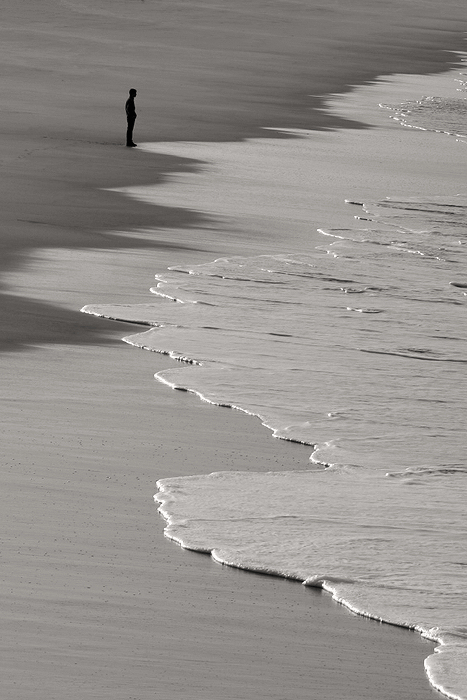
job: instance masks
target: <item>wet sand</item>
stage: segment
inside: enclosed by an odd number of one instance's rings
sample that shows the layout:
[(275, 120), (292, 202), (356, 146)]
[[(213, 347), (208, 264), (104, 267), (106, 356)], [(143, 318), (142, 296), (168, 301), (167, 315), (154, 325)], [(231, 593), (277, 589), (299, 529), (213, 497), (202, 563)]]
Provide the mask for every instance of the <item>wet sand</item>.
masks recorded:
[[(184, 393), (169, 391), (151, 377), (171, 361), (127, 347), (119, 339), (135, 328), (85, 316), (77, 311), (84, 303), (144, 303), (156, 269), (175, 258), (191, 262), (226, 252), (215, 245), (215, 231), (207, 241), (196, 235), (197, 227), (211, 225), (201, 214), (167, 206), (143, 204), (106, 189), (162, 182), (172, 171), (194, 171), (198, 163), (124, 148), (123, 103), (130, 86), (138, 88), (136, 140), (234, 140), (263, 134), (260, 127), (331, 128), (361, 124), (313, 110), (322, 100), (307, 96), (339, 91), (387, 72), (427, 72), (445, 69), (446, 49), (462, 49), (463, 2), (425, 3), (422, 22), (418, 6), (395, 1), (373, 13), (373, 3), (359, 2), (307, 9), (308, 4), (238, 2), (234, 10), (219, 3), (196, 5), (175, 2), (154, 6), (151, 2), (45, 1), (39, 17), (32, 1), (18, 5), (7, 0), (3, 14), (0, 57), (6, 88), (1, 145), (5, 176), (2, 180), (1, 266), (4, 271), (1, 306), (2, 402), (3, 663), (2, 696), (12, 700), (70, 698), (299, 698), (407, 698), (424, 700), (436, 696), (424, 676), (422, 663), (432, 647), (412, 633), (360, 619), (343, 610), (326, 595), (287, 581), (253, 575), (219, 566), (206, 557), (183, 551), (163, 538), (163, 524), (152, 501), (157, 478), (227, 469), (289, 469), (304, 465), (309, 450), (275, 440), (254, 420), (237, 412), (211, 407)], [(124, 235), (139, 229), (164, 229), (163, 237)]]

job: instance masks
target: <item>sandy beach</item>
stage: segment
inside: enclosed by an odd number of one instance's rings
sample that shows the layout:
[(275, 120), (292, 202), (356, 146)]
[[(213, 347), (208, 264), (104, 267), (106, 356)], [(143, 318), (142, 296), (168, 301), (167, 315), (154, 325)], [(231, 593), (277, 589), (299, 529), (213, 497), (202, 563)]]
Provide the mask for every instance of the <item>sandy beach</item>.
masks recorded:
[[(197, 173), (198, 161), (124, 148), (124, 101), (131, 86), (138, 87), (136, 141), (234, 141), (265, 136), (262, 127), (330, 130), (345, 126), (364, 129), (362, 122), (320, 110), (327, 94), (345, 92), (382, 74), (439, 72), (448, 69), (452, 51), (465, 49), (465, 5), (457, 0), (411, 4), (395, 1), (378, 8), (365, 0), (321, 6), (316, 3), (254, 2), (189, 4), (90, 0), (45, 0), (39, 17), (33, 3), (7, 1), (3, 12), (0, 57), (5, 86), (1, 143), (3, 165), (1, 254), (2, 448), (2, 697), (12, 700), (74, 698), (229, 700), (244, 698), (427, 700), (436, 696), (423, 672), (423, 661), (433, 647), (414, 633), (351, 615), (324, 593), (285, 580), (245, 573), (217, 565), (208, 557), (184, 551), (163, 537), (163, 523), (152, 500), (158, 478), (225, 470), (280, 470), (302, 468), (310, 449), (274, 440), (259, 421), (236, 411), (214, 407), (155, 382), (152, 375), (173, 361), (128, 347), (120, 341), (136, 327), (79, 314), (84, 303), (145, 303), (156, 272), (171, 264), (210, 260), (229, 251), (216, 241), (215, 224), (197, 210), (143, 203), (111, 189), (163, 183), (171, 173)], [(247, 249), (247, 241), (239, 238), (235, 250)], [(160, 232), (154, 236), (137, 235), (140, 230)]]

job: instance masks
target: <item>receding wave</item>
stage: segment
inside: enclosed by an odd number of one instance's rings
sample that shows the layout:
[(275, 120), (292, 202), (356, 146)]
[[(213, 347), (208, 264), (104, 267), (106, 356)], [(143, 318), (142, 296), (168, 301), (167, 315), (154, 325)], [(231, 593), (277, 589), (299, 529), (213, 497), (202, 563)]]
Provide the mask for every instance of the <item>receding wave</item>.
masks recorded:
[[(459, 520), (444, 518), (444, 509), (451, 508), (448, 492), (426, 509), (426, 491), (414, 491), (410, 481), (402, 483), (364, 472), (352, 472), (350, 483), (348, 471), (305, 471), (300, 472), (217, 472), (207, 475), (159, 480), (155, 499), (166, 522), (165, 535), (185, 548), (210, 554), (218, 562), (236, 568), (296, 580), (307, 586), (320, 587), (332, 594), (334, 599), (357, 614), (390, 624), (415, 630), (439, 645), (436, 655), (427, 659), (426, 666), (433, 683), (445, 689), (448, 676), (459, 689), (466, 680), (467, 628), (459, 618), (465, 593), (459, 587), (459, 573), (467, 562), (446, 561), (445, 537), (459, 538)], [(434, 576), (435, 561), (445, 562)], [(446, 664), (453, 664), (450, 674), (446, 674)], [(333, 495), (332, 502), (327, 498), (330, 488)]]
[[(459, 564), (457, 541), (464, 529), (461, 503), (467, 495), (464, 466), (462, 462), (466, 401), (461, 368), (465, 362), (464, 288), (452, 284), (452, 261), (464, 265), (465, 246), (459, 245), (460, 196), (429, 204), (401, 198), (362, 204), (372, 212), (372, 230), (344, 229), (326, 231), (323, 245), (313, 253), (224, 258), (200, 265), (169, 270), (158, 282), (155, 303), (130, 307), (86, 307), (84, 311), (147, 324), (149, 329), (124, 339), (133, 345), (169, 355), (185, 366), (157, 372), (155, 378), (173, 389), (191, 392), (205, 401), (256, 416), (280, 439), (310, 445), (310, 460), (303, 475), (258, 475), (256, 484), (245, 474), (235, 476), (222, 497), (229, 475), (211, 476), (213, 489), (197, 477), (186, 483), (160, 481), (161, 512), (167, 520), (167, 536), (187, 548), (211, 554), (216, 561), (243, 569), (298, 580), (308, 586), (320, 586), (355, 613), (416, 630), (439, 644), (437, 655), (427, 660), (427, 671), (434, 686), (446, 689), (445, 670), (466, 642), (459, 630), (460, 596), (465, 589), (465, 568)], [(442, 231), (429, 219), (442, 210), (447, 222)], [(251, 505), (248, 514), (237, 496), (251, 491)], [(349, 306), (350, 295), (367, 303)], [(404, 247), (425, 253), (408, 257)], [(208, 500), (216, 503), (220, 511), (212, 514)], [(162, 295), (183, 301), (175, 305)], [(297, 497), (308, 493), (306, 504)], [(260, 512), (267, 504), (267, 518)]]
[(467, 477), (467, 465), (463, 464), (458, 464), (455, 465), (420, 466), (416, 468), (408, 468), (402, 471), (396, 472), (389, 472), (385, 475), (390, 478), (411, 479), (419, 478), (420, 479), (436, 477), (451, 477), (456, 476)]
[(438, 357), (432, 356), (432, 352), (429, 350), (422, 351), (418, 350), (396, 351), (390, 351), (370, 349), (360, 348), (361, 352), (386, 355), (425, 361), (440, 362), (467, 363), (467, 359), (462, 358), (444, 357)]

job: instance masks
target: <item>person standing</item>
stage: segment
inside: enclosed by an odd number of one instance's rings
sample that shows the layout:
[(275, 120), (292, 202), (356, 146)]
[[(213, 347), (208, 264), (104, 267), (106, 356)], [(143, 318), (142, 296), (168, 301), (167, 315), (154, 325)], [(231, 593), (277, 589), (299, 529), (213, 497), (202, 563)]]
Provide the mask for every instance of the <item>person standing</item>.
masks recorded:
[(136, 89), (133, 88), (129, 90), (129, 97), (125, 104), (125, 108), (127, 120), (127, 126), (126, 147), (134, 147), (138, 144), (133, 143), (133, 131), (136, 118), (137, 117), (134, 98), (136, 97), (137, 93)]

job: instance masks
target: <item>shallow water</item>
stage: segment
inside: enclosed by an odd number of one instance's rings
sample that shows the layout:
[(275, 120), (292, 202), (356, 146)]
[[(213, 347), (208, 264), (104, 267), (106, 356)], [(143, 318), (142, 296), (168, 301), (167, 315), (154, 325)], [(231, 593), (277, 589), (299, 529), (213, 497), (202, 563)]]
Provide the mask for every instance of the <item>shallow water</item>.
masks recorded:
[[(308, 585), (322, 586), (353, 611), (399, 625), (411, 627), (442, 643), (441, 650), (427, 660), (427, 671), (434, 686), (453, 697), (467, 698), (466, 658), (467, 640), (467, 534), (464, 515), (467, 496), (467, 463), (465, 457), (466, 374), (467, 234), (467, 194), (459, 191), (421, 194), (416, 187), (397, 196), (349, 198), (347, 222), (320, 227), (318, 245), (304, 246), (304, 230), (286, 224), (306, 219), (303, 169), (287, 168), (285, 202), (276, 202), (284, 233), (264, 254), (237, 255), (190, 266), (174, 265), (155, 279), (155, 303), (133, 307), (85, 306), (88, 313), (141, 321), (155, 327), (127, 338), (126, 342), (170, 355), (185, 362), (156, 376), (171, 387), (188, 390), (213, 403), (232, 406), (260, 417), (276, 437), (310, 444), (310, 461), (300, 473), (217, 472), (211, 475), (161, 480), (156, 498), (168, 523), (166, 534), (188, 548), (211, 552), (216, 559), (233, 566), (296, 578)], [(393, 104), (387, 116), (413, 115), (413, 127), (433, 132), (432, 139), (452, 139), (455, 149), (467, 147), (456, 135), (466, 132), (462, 73), (445, 77), (446, 93), (429, 98), (437, 114), (424, 107), (420, 115), (407, 104)], [(234, 203), (214, 166), (215, 185), (229, 214), (240, 207), (237, 188)], [(269, 157), (283, 163), (288, 141), (282, 139)], [(255, 195), (267, 190), (279, 196), (280, 178), (259, 186)], [(244, 189), (246, 215), (253, 216), (256, 208)], [(313, 148), (311, 137), (304, 136), (301, 151)], [(300, 151), (300, 140), (291, 140), (290, 153)], [(294, 171), (300, 198), (294, 207)], [(250, 174), (255, 161), (246, 143), (240, 146), (250, 153)], [(181, 205), (184, 188), (177, 190)], [(415, 97), (410, 106), (423, 103)], [(253, 179), (261, 177), (257, 166)]]
[(417, 129), (442, 133), (453, 136), (466, 143), (467, 135), (467, 102), (465, 98), (465, 92), (467, 88), (467, 74), (462, 71), (455, 79), (459, 95), (453, 94), (440, 96), (436, 95), (426, 95), (416, 100), (410, 100), (397, 105), (380, 105), (392, 111), (392, 118), (398, 121), (404, 126)]

